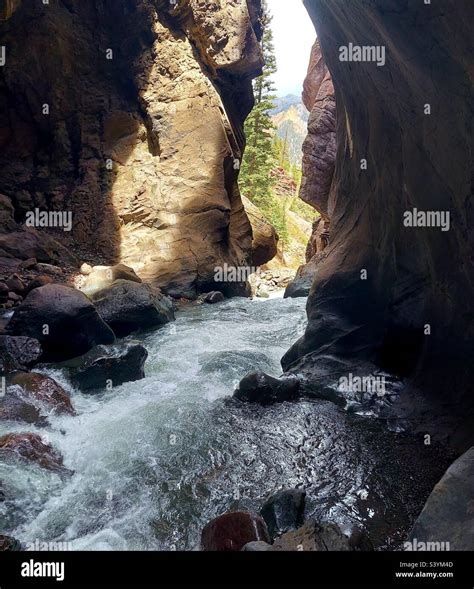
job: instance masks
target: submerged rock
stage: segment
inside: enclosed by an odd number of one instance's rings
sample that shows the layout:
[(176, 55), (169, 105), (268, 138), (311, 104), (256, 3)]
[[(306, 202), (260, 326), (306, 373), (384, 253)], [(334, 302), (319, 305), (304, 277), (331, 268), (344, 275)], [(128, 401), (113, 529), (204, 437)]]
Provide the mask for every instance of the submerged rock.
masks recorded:
[(36, 339), (23, 336), (18, 336), (0, 335), (0, 373), (26, 369), (38, 362), (42, 354), (42, 348), (40, 342)]
[(144, 366), (148, 353), (144, 346), (135, 342), (126, 342), (112, 346), (97, 346), (82, 356), (62, 363), (57, 367), (67, 369), (72, 383), (84, 392), (96, 389), (102, 389), (111, 386), (118, 386), (126, 382), (139, 380), (145, 377)]
[(262, 372), (253, 372), (244, 377), (240, 382), (238, 388), (234, 393), (234, 397), (245, 402), (251, 402), (263, 404), (270, 404), (299, 399), (300, 383), (297, 377), (292, 375), (276, 378), (270, 376)]
[(17, 372), (7, 378), (7, 388), (4, 395), (0, 400), (0, 420), (17, 420), (38, 425), (47, 425), (46, 414), (52, 413), (58, 415), (65, 414), (76, 415), (69, 397), (62, 387), (54, 380), (42, 374), (34, 373)]
[(22, 546), (20, 542), (14, 538), (9, 536), (0, 535), (0, 552), (13, 551), (22, 551)]
[(247, 512), (232, 512), (226, 513), (216, 518), (206, 525), (202, 532), (201, 541), (201, 549), (204, 551), (240, 551), (248, 542), (259, 541), (270, 542), (268, 531), (264, 520), (260, 517)]
[(100, 344), (109, 344), (115, 342), (115, 337), (111, 329), (105, 324), (88, 298), (82, 293), (72, 288), (57, 284), (50, 284), (31, 291), (14, 313), (6, 328), (8, 333), (14, 335), (27, 335), (40, 341), (43, 349), (42, 360), (48, 362), (60, 361), (75, 357), (85, 353), (94, 346)]
[(274, 538), (290, 530), (296, 529), (303, 525), (304, 521), (305, 503), (306, 491), (299, 489), (287, 489), (279, 492), (267, 499), (261, 509), (260, 513), (267, 525), (271, 537)]
[(441, 550), (474, 551), (474, 446), (451, 465), (431, 493), (407, 540), (403, 546), (404, 550)]
[(32, 433), (11, 433), (0, 438), (0, 455), (10, 455), (17, 456), (29, 462), (33, 462), (48, 470), (60, 472), (69, 472), (63, 465), (63, 459), (60, 453), (53, 448), (50, 444), (43, 442), (40, 436)]
[(122, 337), (138, 330), (163, 325), (175, 319), (172, 302), (170, 298), (163, 294), (160, 290), (143, 283), (132, 282), (127, 280), (117, 280), (110, 286), (96, 293), (92, 297), (100, 317), (109, 325), (117, 336)]
[(198, 302), (201, 303), (213, 304), (221, 302), (225, 300), (225, 297), (223, 293), (219, 291), (213, 291), (201, 295), (198, 298)]

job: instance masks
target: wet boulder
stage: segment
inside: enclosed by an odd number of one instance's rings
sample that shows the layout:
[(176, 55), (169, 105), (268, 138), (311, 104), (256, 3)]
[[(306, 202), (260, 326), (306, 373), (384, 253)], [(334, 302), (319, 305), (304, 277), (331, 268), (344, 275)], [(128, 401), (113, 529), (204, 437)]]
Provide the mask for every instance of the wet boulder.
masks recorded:
[(22, 551), (22, 546), (20, 542), (14, 538), (9, 536), (0, 535), (0, 552)]
[(474, 446), (452, 464), (432, 491), (407, 540), (402, 547), (408, 551), (422, 550), (438, 550), (474, 551)]
[(62, 363), (58, 367), (68, 369), (71, 382), (83, 392), (106, 388), (110, 386), (118, 386), (126, 382), (139, 380), (145, 377), (144, 366), (148, 353), (144, 346), (136, 342), (125, 342), (111, 346), (97, 346), (82, 356)]
[(172, 301), (158, 289), (154, 288), (147, 284), (134, 282), (127, 280), (117, 280), (110, 286), (94, 294), (92, 298), (100, 316), (111, 328), (118, 337), (123, 337), (137, 330), (160, 326), (165, 324), (175, 319)]
[(262, 518), (247, 512), (241, 512), (232, 512), (226, 513), (216, 518), (206, 525), (202, 532), (201, 541), (201, 550), (206, 551), (240, 551), (248, 542), (258, 541), (271, 542), (266, 525)]
[(72, 288), (57, 284), (50, 284), (31, 291), (25, 299), (15, 311), (6, 329), (10, 335), (26, 335), (40, 341), (43, 349), (42, 360), (48, 362), (60, 361), (80, 356), (96, 345), (114, 343), (115, 337), (112, 331), (101, 318), (94, 306), (84, 294)]
[(40, 343), (37, 339), (21, 336), (0, 335), (0, 374), (10, 372), (16, 370), (25, 370), (38, 362), (42, 354), (42, 348)]
[(16, 372), (7, 379), (7, 390), (5, 396), (0, 402), (0, 418), (3, 410), (4, 417), (11, 419), (21, 419), (31, 422), (31, 418), (37, 411), (40, 416), (43, 412), (58, 415), (76, 415), (68, 394), (64, 390), (55, 380), (43, 374), (31, 372)]
[(292, 375), (279, 378), (272, 377), (262, 372), (252, 372), (244, 377), (240, 382), (238, 388), (234, 393), (234, 397), (244, 402), (248, 402), (259, 403), (263, 405), (295, 400), (299, 398), (300, 394), (300, 382), (298, 378)]
[(296, 529), (302, 526), (304, 522), (305, 503), (306, 491), (299, 489), (287, 489), (276, 493), (266, 500), (260, 511), (260, 513), (267, 525), (271, 537), (274, 538), (288, 531)]
[(28, 462), (33, 462), (46, 469), (57, 472), (67, 472), (63, 465), (63, 459), (60, 453), (53, 448), (50, 444), (43, 442), (40, 436), (32, 433), (10, 433), (0, 438), (0, 457), (7, 456), (18, 457)]
[(225, 300), (225, 297), (223, 293), (219, 291), (213, 291), (201, 295), (198, 299), (198, 303), (215, 304), (221, 302)]

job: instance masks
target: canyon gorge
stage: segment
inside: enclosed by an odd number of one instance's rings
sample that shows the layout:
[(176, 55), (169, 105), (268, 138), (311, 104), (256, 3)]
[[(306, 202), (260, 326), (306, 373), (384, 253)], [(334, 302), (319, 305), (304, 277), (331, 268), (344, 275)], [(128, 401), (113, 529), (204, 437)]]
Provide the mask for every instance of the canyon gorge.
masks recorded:
[[(282, 297), (255, 301), (248, 281), (215, 280), (218, 267), (263, 267), (278, 255), (278, 233), (239, 189), (239, 172), (245, 148), (244, 122), (254, 106), (252, 83), (263, 72), (261, 0), (59, 0), (51, 4), (26, 0), (0, 0), (0, 45), (5, 48), (0, 75), (0, 374), (8, 385), (0, 399), (0, 551), (39, 540), (71, 541), (78, 550), (298, 550), (394, 550), (406, 541), (434, 539), (440, 528), (456, 549), (472, 549), (470, 500), (474, 414), (473, 387), (473, 164), (474, 80), (471, 0), (444, 0), (428, 4), (406, 0), (303, 0), (316, 32), (302, 99), (309, 112), (308, 133), (303, 146), (300, 198), (314, 209), (316, 218), (305, 259)], [(406, 211), (449, 212), (450, 230), (403, 224)], [(340, 60), (340, 48), (350, 44), (385, 48), (385, 63)], [(27, 226), (27, 215), (35, 211), (70, 213), (71, 228)], [(383, 382), (383, 390), (356, 388), (364, 378)]]

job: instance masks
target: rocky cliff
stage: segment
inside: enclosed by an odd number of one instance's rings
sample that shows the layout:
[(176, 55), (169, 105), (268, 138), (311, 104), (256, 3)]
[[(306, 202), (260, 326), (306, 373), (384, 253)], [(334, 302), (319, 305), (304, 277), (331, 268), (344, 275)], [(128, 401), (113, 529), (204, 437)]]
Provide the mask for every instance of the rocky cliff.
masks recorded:
[[(468, 352), (473, 349), (472, 300), (474, 278), (473, 263), (473, 72), (472, 68), (474, 4), (469, 0), (446, 0), (429, 3), (394, 0), (374, 0), (370, 2), (341, 2), (333, 0), (304, 0), (316, 27), (324, 58), (335, 85), (337, 110), (337, 158), (334, 182), (330, 197), (331, 237), (326, 259), (321, 263), (308, 302), (309, 324), (305, 334), (283, 359), (284, 368), (315, 374), (323, 356), (347, 360), (350, 366), (367, 361), (409, 379), (446, 413), (473, 408), (472, 387), (473, 371)], [(345, 61), (341, 49), (350, 45), (375, 49), (365, 55), (384, 55), (385, 59), (361, 61), (353, 51)]]
[[(32, 228), (38, 237), (49, 233), (87, 262), (125, 263), (134, 268), (142, 278), (176, 296), (193, 296), (213, 282), (214, 267), (225, 263), (238, 265), (250, 257), (253, 233), (240, 198), (237, 183), (238, 169), (244, 147), (243, 122), (253, 104), (251, 79), (260, 72), (260, 0), (136, 0), (59, 1), (52, 3), (4, 0), (0, 4), (0, 43), (5, 49), (5, 62), (0, 70), (0, 192), (7, 212), (11, 204), (17, 225), (6, 232), (23, 233), (26, 215), (33, 210), (71, 212), (73, 221), (70, 233), (59, 228)], [(18, 236), (13, 247), (6, 236), (7, 249), (0, 256), (9, 260), (2, 270), (15, 271), (20, 261), (28, 257)]]

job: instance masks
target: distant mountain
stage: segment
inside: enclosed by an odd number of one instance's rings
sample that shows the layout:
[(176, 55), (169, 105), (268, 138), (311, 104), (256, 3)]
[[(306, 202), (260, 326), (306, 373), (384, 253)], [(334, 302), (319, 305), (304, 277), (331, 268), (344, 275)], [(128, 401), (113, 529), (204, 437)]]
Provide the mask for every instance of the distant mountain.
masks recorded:
[(302, 146), (307, 134), (307, 125), (309, 114), (302, 102), (301, 97), (293, 95), (288, 95), (274, 100), (275, 108), (270, 112), (274, 124), (276, 128), (276, 133), (278, 137), (287, 142), (288, 157), (291, 163), (300, 166), (302, 157)]

